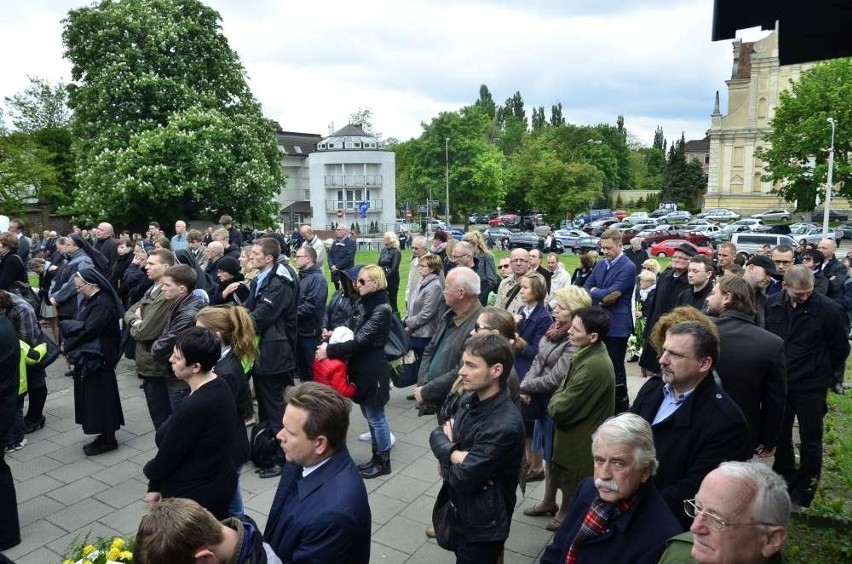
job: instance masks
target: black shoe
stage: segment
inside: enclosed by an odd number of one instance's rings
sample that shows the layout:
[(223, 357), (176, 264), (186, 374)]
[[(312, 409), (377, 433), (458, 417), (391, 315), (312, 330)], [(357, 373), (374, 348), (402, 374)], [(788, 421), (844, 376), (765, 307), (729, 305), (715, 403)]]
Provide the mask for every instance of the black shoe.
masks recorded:
[(383, 475), (387, 475), (391, 473), (391, 468), (389, 455), (390, 451), (388, 451), (377, 453), (377, 460), (367, 468), (360, 470), (361, 477), (364, 479), (372, 479)]
[(83, 447), (84, 453), (88, 456), (93, 456), (109, 452), (118, 448), (117, 442), (114, 438), (110, 439), (106, 439), (100, 434), (95, 440)]
[(74, 375), (74, 370), (69, 370), (64, 373), (64, 376), (69, 377), (73, 377)]
[(45, 416), (43, 416), (37, 421), (32, 421), (25, 419), (24, 433), (27, 434), (34, 432), (37, 430), (41, 429), (45, 426), (46, 420)]
[(406, 397), (407, 400), (413, 401), (415, 400), (415, 396), (412, 394), (408, 395)]
[(366, 462), (362, 464), (357, 465), (358, 471), (363, 471), (369, 469), (377, 463), (379, 458), (379, 454), (375, 446), (373, 446), (372, 451), (372, 457)]
[(844, 394), (845, 390), (843, 383), (838, 382), (833, 385), (832, 390), (835, 394), (842, 395)]
[(260, 478), (264, 479), (276, 477), (281, 476), (283, 467), (277, 464), (268, 468), (261, 470), (258, 474)]

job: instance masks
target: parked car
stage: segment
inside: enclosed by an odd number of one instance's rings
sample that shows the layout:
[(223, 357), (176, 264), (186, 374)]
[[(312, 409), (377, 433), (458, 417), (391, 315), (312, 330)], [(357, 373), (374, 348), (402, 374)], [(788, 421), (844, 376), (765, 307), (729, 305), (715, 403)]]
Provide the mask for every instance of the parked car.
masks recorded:
[(775, 208), (766, 210), (757, 214), (752, 214), (751, 218), (766, 220), (774, 220), (789, 221), (792, 216), (790, 212), (785, 209)]
[(713, 252), (711, 248), (696, 245), (688, 241), (681, 239), (670, 239), (655, 244), (650, 248), (649, 252), (652, 256), (663, 257), (672, 257), (679, 246), (686, 244), (695, 248), (697, 252), (703, 254), (709, 258), (712, 258)]
[(472, 213), (468, 218), (468, 224), (487, 224), (489, 219), (488, 214)]
[(586, 233), (578, 229), (560, 229), (554, 232), (554, 236), (566, 247), (572, 247), (578, 238), (587, 236)]
[(818, 227), (815, 223), (793, 223), (788, 226), (791, 234), (805, 233), (807, 230), (814, 229)]
[[(829, 221), (847, 221), (850, 217), (846, 214), (841, 213), (834, 210), (829, 210)], [(824, 210), (821, 209), (812, 211), (812, 217), (816, 220), (821, 220), (824, 216)]]
[(520, 226), (520, 216), (513, 214), (504, 214), (488, 220), (488, 226), (502, 226), (506, 227), (511, 226)]
[(629, 214), (626, 210), (616, 210), (613, 212), (613, 216), (620, 221), (624, 220)]
[(483, 236), (488, 243), (490, 241), (491, 247), (500, 247), (501, 240), (504, 238), (508, 238), (514, 233), (504, 227), (489, 227), (483, 231)]
[(836, 230), (842, 233), (842, 238), (847, 239), (852, 239), (852, 223), (843, 223), (838, 226)]
[(672, 224), (681, 223), (685, 223), (689, 222), (692, 217), (691, 213), (685, 210), (675, 211), (671, 212), (665, 216), (667, 223)]
[[(510, 235), (508, 245), (509, 249), (524, 248), (522, 249), (531, 250), (537, 248), (541, 237), (533, 232), (517, 232)], [(560, 253), (564, 252), (564, 247), (560, 241), (556, 238), (555, 242), (556, 248), (556, 252)]]
[(634, 212), (624, 219), (624, 221), (628, 221), (632, 224), (637, 224), (635, 223), (643, 222), (648, 219), (649, 216), (647, 212)]
[(651, 212), (648, 215), (648, 217), (655, 218), (662, 218), (669, 214), (672, 210), (660, 209), (658, 209)]
[(451, 228), (449, 231), (452, 235), (453, 238), (460, 241), (463, 237), (465, 233), (463, 230), (456, 228)]
[(768, 245), (773, 248), (779, 245), (788, 245), (795, 248), (796, 242), (790, 236), (781, 234), (774, 234), (766, 232), (758, 233), (748, 231), (732, 234), (731, 241), (737, 246), (737, 253), (750, 257), (765, 245)]
[(572, 249), (574, 254), (583, 254), (589, 251), (594, 250), (600, 252), (600, 238), (593, 236), (585, 236), (577, 239), (574, 244)]
[(687, 225), (687, 229), (700, 233), (707, 235), (721, 231), (723, 229), (719, 225), (713, 224), (701, 224), (699, 225)]
[(764, 222), (760, 219), (748, 218), (744, 218), (730, 224), (730, 226), (735, 227), (743, 226), (747, 227), (750, 231), (764, 231), (768, 229)]
[(738, 214), (726, 208), (708, 208), (702, 213), (697, 215), (698, 217), (710, 220), (719, 221), (737, 221), (742, 217)]
[(686, 240), (698, 246), (710, 245), (709, 237), (701, 233), (693, 231), (689, 231), (681, 229), (673, 229), (675, 230), (657, 231), (643, 238), (643, 244), (647, 247), (666, 240), (677, 239)]
[(822, 227), (817, 227), (819, 228), (810, 229), (803, 233), (798, 233), (793, 236), (797, 242), (803, 245), (808, 244), (817, 244), (822, 240), (826, 238), (833, 240), (837, 240), (835, 229), (830, 229), (824, 237)]

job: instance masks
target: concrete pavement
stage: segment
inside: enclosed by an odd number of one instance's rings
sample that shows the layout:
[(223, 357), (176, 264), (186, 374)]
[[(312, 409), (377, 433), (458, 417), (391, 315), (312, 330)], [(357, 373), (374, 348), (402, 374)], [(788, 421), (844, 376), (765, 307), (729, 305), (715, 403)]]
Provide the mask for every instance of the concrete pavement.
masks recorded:
[[(118, 380), (126, 424), (117, 434), (120, 449), (100, 456), (86, 457), (81, 448), (90, 440), (74, 422), (72, 379), (62, 376), (66, 368), (61, 359), (47, 371), (49, 392), (45, 413), (47, 420), (45, 428), (27, 436), (28, 444), (22, 450), (5, 455), (15, 478), (23, 543), (3, 553), (17, 564), (47, 564), (61, 561), (60, 556), (74, 539), (89, 532), (94, 536), (134, 533), (145, 510), (146, 481), (141, 468), (155, 453), (154, 432), (132, 362), (124, 360), (119, 365)], [(418, 417), (411, 401), (404, 399), (409, 390), (393, 390), (387, 413), (397, 441), (392, 451), (393, 474), (366, 482), (373, 519), (371, 562), (384, 564), (453, 562), (453, 556), (424, 535), (424, 528), (431, 523), (431, 510), (441, 484), (436, 462), (428, 447), (428, 436), (436, 424), (434, 417)], [(522, 509), (539, 501), (543, 492), (543, 483), (530, 484), (526, 496), (519, 497), (505, 554), (505, 564), (532, 564), (552, 536), (544, 528), (550, 518), (524, 517)], [(247, 513), (263, 528), (279, 480), (258, 478), (251, 463), (246, 464), (241, 479)], [(369, 445), (356, 439), (368, 427), (359, 410), (353, 409), (348, 445), (357, 462), (370, 457)], [(627, 364), (631, 397), (643, 385), (635, 363)]]

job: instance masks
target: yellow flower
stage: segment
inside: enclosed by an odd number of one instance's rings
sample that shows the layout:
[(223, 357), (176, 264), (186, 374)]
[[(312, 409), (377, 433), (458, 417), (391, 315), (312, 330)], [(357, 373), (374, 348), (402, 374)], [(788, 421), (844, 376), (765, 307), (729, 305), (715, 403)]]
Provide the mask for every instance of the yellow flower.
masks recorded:
[(83, 547), (83, 555), (87, 555), (91, 553), (97, 549), (94, 546), (90, 544)]
[(118, 537), (115, 537), (112, 543), (112, 548), (116, 548), (116, 549), (120, 550), (125, 546), (125, 542), (122, 538)]
[(118, 558), (120, 551), (119, 549), (112, 547), (107, 553), (106, 557), (108, 561), (114, 561)]
[(82, 564), (93, 564), (93, 562), (89, 560), (84, 560)]
[(65, 559), (64, 561), (63, 559), (63, 564), (74, 564), (74, 561), (70, 559)]
[(131, 562), (133, 558), (133, 554), (129, 551), (122, 551), (119, 555), (120, 560), (123, 561), (127, 562)]

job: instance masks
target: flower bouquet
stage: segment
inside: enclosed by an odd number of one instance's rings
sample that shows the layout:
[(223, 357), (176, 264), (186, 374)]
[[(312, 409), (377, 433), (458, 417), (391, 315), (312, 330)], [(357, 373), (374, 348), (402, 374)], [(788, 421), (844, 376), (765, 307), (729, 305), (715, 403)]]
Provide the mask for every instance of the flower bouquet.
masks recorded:
[(133, 536), (126, 539), (117, 536), (112, 538), (108, 537), (100, 537), (91, 541), (88, 534), (80, 541), (78, 537), (73, 541), (63, 556), (63, 564), (124, 564), (133, 562), (133, 550), (135, 542)]

